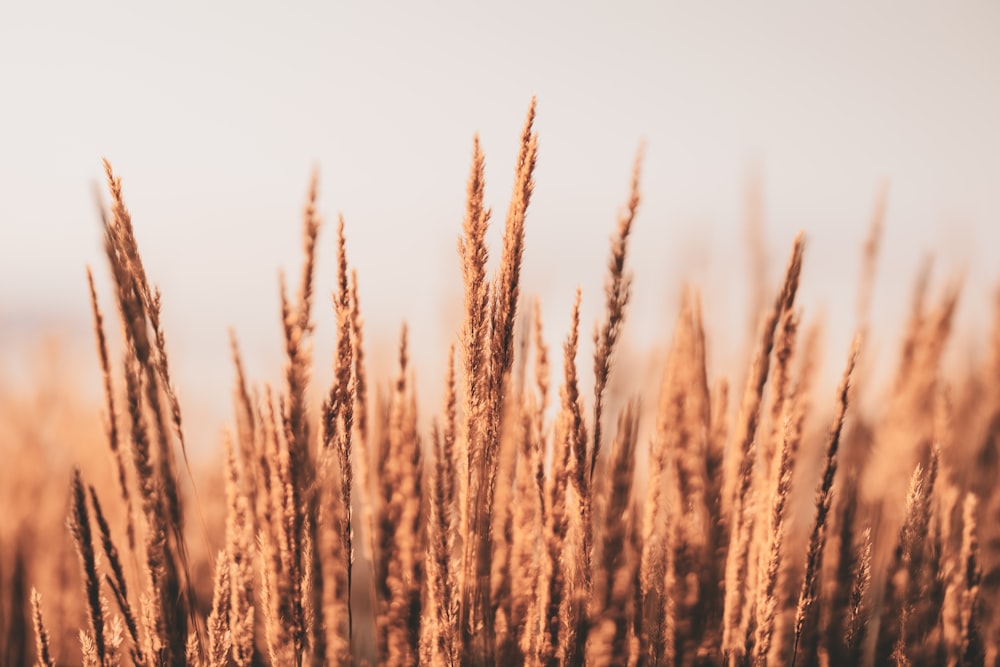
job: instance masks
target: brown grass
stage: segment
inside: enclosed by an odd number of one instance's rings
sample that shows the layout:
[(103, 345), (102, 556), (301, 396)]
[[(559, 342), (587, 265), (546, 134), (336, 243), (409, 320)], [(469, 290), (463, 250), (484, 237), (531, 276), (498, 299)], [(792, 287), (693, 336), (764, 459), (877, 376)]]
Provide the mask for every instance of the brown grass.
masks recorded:
[[(309, 184), (303, 215), (304, 260), (294, 299), (280, 285), (284, 370), (280, 386), (249, 379), (233, 333), (234, 421), (222, 440), (216, 472), (196, 471), (187, 459), (181, 392), (171, 381), (160, 294), (147, 277), (120, 181), (106, 164), (111, 205), (101, 215), (122, 344), (111, 341), (92, 274), (87, 274), (104, 400), (104, 440), (80, 462), (83, 473), (44, 459), (38, 424), (19, 416), (16, 399), (2, 393), (4, 413), (19, 429), (4, 454), (28, 462), (17, 474), (45, 471), (27, 481), (0, 470), (0, 492), (14, 509), (35, 498), (68, 498), (68, 533), (45, 513), (15, 513), (0, 529), (0, 662), (51, 665), (486, 665), (662, 665), (985, 664), (1000, 655), (1000, 495), (993, 490), (1000, 463), (1000, 299), (988, 362), (965, 374), (942, 367), (961, 285), (949, 283), (937, 301), (929, 268), (921, 273), (885, 405), (866, 404), (875, 359), (856, 337), (834, 401), (817, 400), (821, 331), (796, 303), (805, 243), (796, 237), (780, 290), (769, 296), (759, 185), (750, 190), (752, 328), (721, 332), (705, 318), (698, 289), (684, 287), (656, 394), (619, 369), (633, 276), (625, 260), (638, 215), (641, 151), (612, 237), (604, 295), (576, 294), (564, 342), (558, 401), (549, 411), (551, 375), (539, 301), (524, 318), (521, 271), (538, 144), (532, 103), (522, 131), (497, 271), (488, 275), (485, 157), (475, 139), (459, 251), (465, 304), (444, 372), (444, 399), (423, 432), (414, 354), (403, 325), (394, 377), (370, 379), (357, 274), (347, 261), (346, 223), (338, 219), (333, 310), (313, 313), (315, 266), (323, 259), (317, 176)], [(886, 218), (886, 189), (881, 190), (862, 258), (857, 327), (867, 337), (878, 248)], [(582, 303), (593, 297), (604, 309), (594, 328), (594, 392), (587, 395), (578, 373)], [(732, 339), (753, 349), (748, 368), (717, 368), (713, 351)], [(314, 342), (333, 355), (332, 381), (321, 393), (313, 386)], [(314, 340), (314, 321), (333, 320), (333, 340)], [(729, 387), (746, 379), (739, 404), (730, 410)], [(185, 493), (176, 459), (178, 449), (191, 490)]]

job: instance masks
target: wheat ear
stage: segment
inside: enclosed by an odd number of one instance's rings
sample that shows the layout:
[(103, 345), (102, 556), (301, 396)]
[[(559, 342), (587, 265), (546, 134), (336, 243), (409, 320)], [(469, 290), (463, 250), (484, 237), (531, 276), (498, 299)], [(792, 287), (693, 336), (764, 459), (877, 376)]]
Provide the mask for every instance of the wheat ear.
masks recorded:
[(101, 603), (100, 588), (100, 579), (97, 572), (89, 515), (87, 507), (85, 493), (79, 470), (74, 468), (71, 486), (71, 506), (68, 521), (68, 526), (73, 537), (80, 563), (86, 590), (91, 637), (101, 665), (104, 664), (106, 654), (104, 616)]
[(628, 238), (640, 201), (639, 182), (643, 153), (641, 146), (633, 166), (629, 198), (625, 207), (619, 214), (615, 235), (612, 239), (605, 290), (605, 318), (600, 328), (595, 334), (594, 373), (595, 379), (593, 421), (593, 440), (589, 476), (593, 476), (601, 444), (601, 421), (604, 404), (604, 394), (609, 378), (613, 353), (618, 339), (631, 289), (631, 277), (624, 272)]
[(825, 544), (828, 515), (832, 504), (832, 490), (837, 468), (837, 456), (842, 428), (847, 410), (851, 376), (855, 366), (861, 343), (861, 336), (854, 336), (846, 367), (837, 392), (838, 398), (835, 415), (826, 446), (823, 473), (815, 501), (816, 509), (815, 517), (808, 544), (805, 571), (797, 603), (795, 615), (792, 655), (792, 665), (794, 666), (800, 641), (802, 637), (806, 622), (816, 601), (817, 578)]
[(732, 660), (743, 655), (749, 619), (746, 601), (753, 599), (754, 592), (748, 579), (751, 539), (753, 532), (754, 515), (749, 509), (756, 459), (756, 435), (764, 389), (767, 382), (776, 327), (785, 312), (793, 307), (801, 270), (804, 239), (801, 232), (795, 240), (782, 287), (763, 326), (759, 343), (745, 389), (733, 441), (730, 474), (725, 477), (722, 497), (724, 520), (728, 521), (730, 533), (730, 545), (726, 556), (723, 628), (723, 651)]
[(213, 586), (213, 598), (212, 609), (208, 619), (208, 662), (206, 667), (227, 667), (232, 644), (232, 636), (230, 632), (228, 619), (230, 614), (231, 591), (230, 572), (230, 557), (224, 549), (217, 556), (215, 563), (216, 571)]
[(41, 607), (41, 596), (36, 589), (32, 588), (31, 599), (32, 614), (36, 637), (38, 664), (42, 667), (55, 667), (55, 663), (51, 656), (50, 641), (49, 635), (44, 623)]
[(111, 569), (113, 578), (106, 576), (106, 581), (113, 592), (123, 616), (129, 635), (134, 647), (133, 661), (137, 664), (144, 664), (145, 660), (141, 649), (136, 618), (128, 597), (128, 591), (124, 571), (119, 554), (111, 537), (109, 525), (106, 520), (94, 486), (89, 486), (88, 489), (95, 517), (101, 536), (102, 547)]

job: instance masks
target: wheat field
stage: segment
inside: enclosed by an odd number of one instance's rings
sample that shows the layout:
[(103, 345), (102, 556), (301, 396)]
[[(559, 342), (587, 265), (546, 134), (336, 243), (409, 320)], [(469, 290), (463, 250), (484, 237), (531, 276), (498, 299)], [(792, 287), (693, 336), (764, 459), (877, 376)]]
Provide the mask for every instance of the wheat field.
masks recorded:
[[(185, 439), (184, 396), (173, 383), (167, 351), (171, 323), (161, 320), (161, 294), (145, 270), (121, 181), (109, 163), (101, 217), (115, 303), (102, 303), (88, 270), (94, 333), (104, 395), (103, 432), (89, 432), (71, 418), (45, 421), (43, 408), (3, 386), (0, 491), (0, 661), (8, 665), (478, 665), (994, 665), (1000, 653), (1000, 499), (995, 483), (1000, 458), (1000, 299), (993, 331), (980, 332), (988, 352), (965, 372), (942, 368), (962, 284), (935, 285), (928, 270), (917, 276), (905, 335), (892, 354), (873, 355), (866, 339), (886, 202), (877, 202), (858, 280), (858, 330), (842, 359), (836, 393), (821, 392), (817, 379), (823, 332), (797, 300), (801, 268), (809, 259), (809, 239), (796, 236), (778, 290), (752, 295), (761, 306), (750, 331), (707, 332), (699, 291), (685, 287), (657, 388), (614, 376), (631, 294), (630, 231), (641, 222), (641, 150), (612, 237), (607, 263), (603, 315), (593, 326), (594, 358), (581, 358), (580, 292), (571, 313), (550, 312), (521, 292), (520, 273), (538, 147), (533, 102), (522, 131), (497, 271), (489, 274), (483, 153), (475, 140), (459, 249), (464, 296), (461, 326), (440, 376), (442, 404), (419, 403), (405, 325), (391, 378), (369, 376), (359, 279), (348, 259), (348, 224), (336, 222), (336, 285), (314, 285), (321, 222), (314, 178), (303, 211), (303, 262), (298, 280), (280, 286), (285, 369), (281, 378), (247, 378), (236, 331), (232, 335), (233, 413), (212, 468), (192, 464)], [(711, 344), (720, 334), (750, 341), (745, 366), (711, 367)], [(314, 345), (334, 358), (331, 386), (316, 387)], [(871, 401), (873, 370), (889, 365), (887, 399)], [(542, 326), (569, 331), (561, 350), (547, 349)], [(316, 318), (333, 318), (336, 340), (314, 339)], [(58, 451), (67, 440), (90, 443), (80, 461)], [(333, 309), (314, 308), (314, 293), (333, 289)], [(581, 377), (593, 373), (593, 394), (581, 392)]]

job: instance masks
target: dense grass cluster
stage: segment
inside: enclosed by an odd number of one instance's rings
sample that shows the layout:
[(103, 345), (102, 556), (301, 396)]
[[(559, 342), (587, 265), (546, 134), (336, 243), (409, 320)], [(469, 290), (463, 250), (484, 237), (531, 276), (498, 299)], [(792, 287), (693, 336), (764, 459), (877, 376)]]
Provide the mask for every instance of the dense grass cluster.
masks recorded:
[[(483, 153), (475, 142), (460, 249), (465, 302), (462, 326), (442, 373), (445, 398), (426, 433), (421, 429), (405, 326), (400, 338), (396, 376), (383, 386), (368, 378), (358, 280), (348, 261), (344, 220), (338, 221), (333, 379), (317, 412), (312, 396), (314, 268), (320, 227), (315, 179), (304, 210), (304, 263), (293, 297), (282, 283), (281, 317), (286, 361), (279, 385), (251, 383), (233, 335), (234, 419), (221, 451), (225, 494), (218, 506), (182, 491), (184, 477), (197, 478), (187, 460), (181, 404), (171, 377), (158, 291), (146, 276), (119, 180), (106, 163), (110, 199), (103, 225), (123, 346), (116, 359), (93, 281), (88, 275), (106, 403), (106, 450), (111, 485), (91, 486), (79, 471), (47, 484), (69, 485), (68, 527), (79, 569), (31, 587), (44, 541), (8, 527), (0, 538), (3, 656), (9, 664), (178, 665), (694, 665), (995, 664), (1000, 644), (1000, 536), (995, 485), (1000, 449), (1000, 318), (988, 358), (966, 374), (944, 381), (940, 366), (960, 289), (951, 285), (934, 301), (927, 273), (920, 277), (887, 400), (874, 411), (854, 407), (875, 362), (864, 342), (884, 207), (878, 205), (864, 254), (858, 322), (835, 395), (815, 389), (821, 332), (805, 323), (796, 299), (807, 241), (796, 237), (779, 290), (762, 295), (748, 368), (711, 369), (699, 295), (685, 289), (657, 395), (643, 396), (639, 385), (612, 401), (608, 390), (629, 302), (628, 241), (640, 204), (640, 157), (611, 241), (603, 317), (594, 325), (594, 396), (581, 396), (578, 365), (580, 293), (570, 316), (558, 392), (553, 390), (539, 304), (526, 308), (518, 283), (537, 147), (533, 104), (522, 133), (498, 270), (489, 277)], [(189, 532), (224, 512), (225, 537), (208, 578), (188, 547)], [(5, 513), (24, 501), (23, 488), (4, 486)], [(642, 410), (652, 413), (648, 438), (639, 439)]]

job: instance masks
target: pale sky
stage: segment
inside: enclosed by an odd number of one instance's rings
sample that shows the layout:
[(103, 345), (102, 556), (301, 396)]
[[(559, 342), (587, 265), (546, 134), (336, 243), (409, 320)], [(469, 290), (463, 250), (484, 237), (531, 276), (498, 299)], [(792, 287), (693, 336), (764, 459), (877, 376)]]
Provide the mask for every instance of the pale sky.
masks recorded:
[(456, 249), (473, 134), (479, 132), (487, 157), (487, 196), (495, 209), (494, 258), (510, 188), (519, 132), (531, 95), (537, 95), (540, 149), (535, 196), (528, 214), (523, 289), (543, 299), (551, 341), (564, 337), (573, 291), (582, 285), (585, 339), (600, 311), (608, 242), (638, 143), (646, 141), (642, 207), (634, 229), (635, 298), (625, 334), (642, 349), (667, 342), (682, 279), (703, 287), (710, 328), (739, 331), (733, 341), (717, 334), (717, 359), (739, 353), (745, 316), (744, 188), (749, 164), (761, 165), (773, 274), (780, 272), (797, 229), (809, 236), (802, 290), (806, 314), (827, 316), (831, 358), (841, 359), (851, 330), (859, 251), (880, 182), (891, 181), (886, 237), (875, 302), (882, 349), (891, 351), (917, 266), (926, 252), (938, 253), (942, 279), (965, 268), (968, 281), (962, 317), (988, 323), (989, 296), (1000, 278), (1000, 2), (751, 3), (507, 2), (491, 3), (168, 3), (4, 3), (0, 8), (0, 344), (6, 358), (21, 356), (40, 330), (68, 335), (97, 391), (84, 268), (89, 263), (105, 287), (108, 279), (91, 192), (105, 155), (120, 174), (150, 278), (162, 288), (166, 331), (183, 404), (196, 413), (230, 388), (226, 330), (235, 327), (246, 349), (250, 374), (263, 381), (280, 379), (277, 271), (298, 275), (302, 204), (311, 168), (320, 167), (320, 210), (326, 220), (317, 279), (318, 359), (331, 359), (334, 222), (339, 211), (346, 217), (349, 258), (359, 271), (363, 312), (373, 341), (392, 342), (403, 319), (411, 325), (418, 374), (437, 383), (445, 351), (458, 329), (462, 294)]

